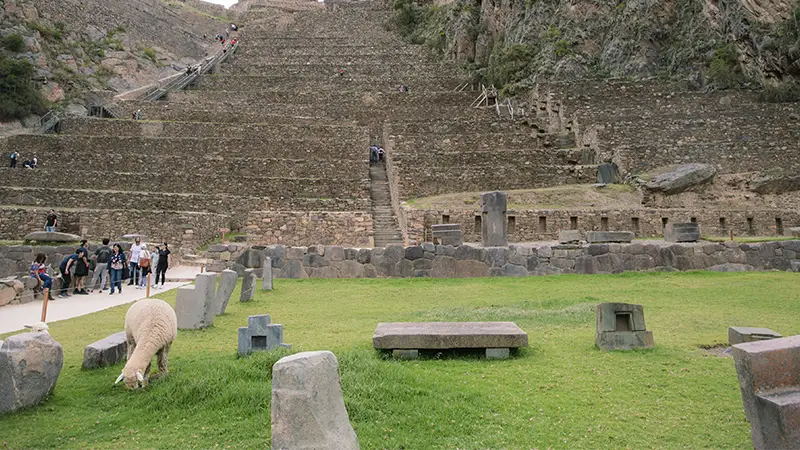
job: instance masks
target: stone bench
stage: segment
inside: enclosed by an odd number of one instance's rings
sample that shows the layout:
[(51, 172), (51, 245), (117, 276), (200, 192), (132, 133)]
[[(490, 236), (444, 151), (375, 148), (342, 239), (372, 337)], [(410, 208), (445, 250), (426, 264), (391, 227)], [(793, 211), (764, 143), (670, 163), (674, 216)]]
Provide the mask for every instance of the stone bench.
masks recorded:
[(528, 335), (513, 322), (398, 322), (396, 323), (379, 323), (375, 330), (373, 337), (374, 348), (382, 350), (392, 350), (394, 356), (401, 358), (417, 358), (420, 350), (481, 349), (485, 349), (486, 357), (490, 359), (508, 358), (511, 348), (527, 347), (528, 343)]

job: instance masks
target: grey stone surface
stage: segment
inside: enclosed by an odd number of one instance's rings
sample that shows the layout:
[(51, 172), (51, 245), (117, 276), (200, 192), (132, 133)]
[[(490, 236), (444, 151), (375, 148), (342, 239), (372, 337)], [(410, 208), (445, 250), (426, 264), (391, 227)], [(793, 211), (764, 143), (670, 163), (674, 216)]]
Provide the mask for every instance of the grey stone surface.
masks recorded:
[(528, 335), (513, 322), (399, 322), (397, 323), (379, 323), (373, 335), (373, 346), (377, 349), (446, 349), (469, 348), (515, 348), (528, 346)]
[(706, 268), (710, 271), (721, 272), (739, 272), (754, 271), (755, 269), (753, 266), (745, 264), (729, 263), (722, 264), (716, 265)]
[(690, 222), (688, 223), (668, 223), (664, 230), (664, 239), (668, 242), (698, 242), (701, 238), (701, 234), (699, 224)]
[(480, 261), (472, 260), (455, 260), (455, 278), (468, 278), (487, 277), (490, 275), (489, 268), (486, 264)]
[(453, 257), (447, 256), (438, 256), (433, 260), (431, 270), (431, 277), (438, 278), (454, 278), (456, 275), (456, 261)]
[(510, 352), (510, 348), (487, 348), (485, 351), (485, 355), (487, 359), (505, 359), (509, 358)]
[(350, 423), (343, 399), (338, 370), (338, 361), (333, 353), (326, 351), (304, 352), (282, 358), (273, 366), (271, 412), (272, 449), (354, 450), (359, 448), (357, 437)]
[(273, 272), (272, 261), (270, 257), (265, 257), (262, 263), (262, 291), (269, 291), (273, 290)]
[(216, 293), (218, 273), (212, 272), (205, 272), (197, 275), (195, 279), (195, 292), (203, 297), (204, 319), (203, 317), (204, 326), (209, 326), (213, 325), (214, 319), (219, 312), (220, 307), (216, 302)]
[(614, 163), (604, 163), (598, 165), (597, 183), (604, 184), (611, 184), (618, 183), (621, 179), (617, 165)]
[(623, 231), (590, 231), (586, 233), (586, 241), (591, 244), (592, 243), (629, 243), (634, 239), (635, 235), (633, 232)]
[[(24, 236), (23, 240), (28, 241), (53, 242), (78, 242), (82, 239), (80, 236), (72, 234), (59, 232), (53, 232), (38, 231), (32, 232)], [(71, 251), (75, 250), (73, 247)]]
[(558, 232), (558, 241), (565, 244), (568, 243), (576, 243), (580, 242), (582, 238), (580, 230), (562, 230)]
[(255, 292), (256, 288), (256, 274), (254, 269), (246, 269), (244, 274), (242, 278), (242, 282), (240, 294), (240, 302), (246, 302), (251, 301), (254, 297)]
[(780, 338), (783, 336), (778, 333), (768, 328), (743, 327), (739, 326), (731, 326), (728, 330), (729, 345), (731, 346), (742, 343), (751, 342)]
[(790, 173), (780, 169), (764, 170), (756, 175), (748, 184), (749, 189), (760, 194), (780, 194), (800, 190), (800, 173)]
[(528, 276), (529, 274), (528, 270), (522, 266), (511, 264), (506, 264), (502, 266), (502, 276), (515, 276), (519, 277), (524, 276)]
[(84, 351), (84, 357), (82, 365), (83, 369), (92, 369), (101, 367), (114, 365), (125, 360), (127, 352), (127, 342), (126, 333), (123, 331), (111, 335), (88, 345)]
[(733, 354), (746, 416), (751, 426), (751, 437), (754, 450), (800, 450), (800, 335), (791, 337), (738, 344), (733, 346)]
[(9, 412), (39, 404), (52, 392), (56, 385), (63, 363), (63, 352), (62, 347), (47, 331), (38, 333), (24, 333), (12, 336), (0, 342), (0, 414)]
[(196, 290), (196, 286), (192, 285), (190, 286), (182, 286), (177, 289), (175, 309), (179, 329), (198, 329), (206, 326), (204, 321), (205, 315), (205, 298), (202, 292)]
[(603, 350), (629, 350), (639, 348), (652, 348), (654, 344), (652, 332), (646, 330), (643, 309), (641, 305), (622, 303), (603, 303), (596, 306), (596, 346)]
[(419, 350), (413, 349), (396, 349), (392, 351), (393, 357), (399, 359), (403, 360), (418, 359), (419, 357)]
[(463, 244), (463, 236), (460, 224), (435, 224), (431, 226), (432, 232), (432, 236), (437, 244), (446, 245), (458, 246)]
[(282, 276), (285, 278), (295, 279), (299, 279), (308, 278), (308, 274), (302, 264), (302, 261), (296, 260), (287, 260), (284, 265), (282, 269)]
[(670, 195), (681, 193), (701, 185), (712, 182), (717, 170), (715, 166), (708, 164), (691, 163), (669, 168), (670, 169), (658, 174), (646, 183), (645, 187), (648, 191), (655, 192), (659, 192)]
[(267, 351), (278, 347), (291, 348), (291, 345), (283, 343), (283, 329), (281, 324), (270, 324), (270, 315), (258, 315), (248, 317), (248, 326), (238, 328), (238, 353), (241, 357), (254, 351)]
[(224, 314), (238, 280), (238, 275), (235, 271), (228, 269), (221, 271), (219, 278), (219, 284), (215, 294), (214, 311), (216, 315)]
[(485, 247), (508, 246), (507, 215), (507, 197), (505, 192), (495, 191), (481, 194), (481, 209), (482, 215), (481, 228), (482, 245)]

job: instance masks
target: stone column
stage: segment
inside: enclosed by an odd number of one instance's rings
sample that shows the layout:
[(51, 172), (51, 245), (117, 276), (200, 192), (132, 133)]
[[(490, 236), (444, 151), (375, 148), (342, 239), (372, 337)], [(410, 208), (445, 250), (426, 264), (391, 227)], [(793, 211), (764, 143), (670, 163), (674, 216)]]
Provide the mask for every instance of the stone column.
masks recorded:
[(485, 247), (504, 246), (508, 246), (507, 219), (507, 196), (505, 192), (496, 191), (481, 194), (482, 221), (481, 222), (482, 245)]
[(269, 291), (273, 290), (273, 279), (272, 262), (271, 257), (265, 257), (262, 263), (262, 291)]

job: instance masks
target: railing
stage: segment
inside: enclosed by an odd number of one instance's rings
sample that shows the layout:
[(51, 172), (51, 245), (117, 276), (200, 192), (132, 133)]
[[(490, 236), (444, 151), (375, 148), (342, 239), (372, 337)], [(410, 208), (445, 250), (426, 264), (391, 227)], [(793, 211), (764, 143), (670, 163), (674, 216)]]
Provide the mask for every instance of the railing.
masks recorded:
[(40, 118), (38, 122), (36, 127), (36, 131), (40, 134), (44, 134), (49, 132), (53, 132), (57, 131), (60, 121), (60, 117), (57, 111), (51, 109), (49, 112)]
[(193, 83), (202, 75), (210, 71), (217, 65), (222, 63), (238, 49), (238, 43), (234, 45), (229, 44), (217, 51), (213, 56), (207, 57), (203, 63), (195, 70), (190, 73), (185, 73), (175, 78), (165, 85), (143, 95), (140, 100), (147, 101), (156, 101), (163, 97), (170, 91), (182, 90)]

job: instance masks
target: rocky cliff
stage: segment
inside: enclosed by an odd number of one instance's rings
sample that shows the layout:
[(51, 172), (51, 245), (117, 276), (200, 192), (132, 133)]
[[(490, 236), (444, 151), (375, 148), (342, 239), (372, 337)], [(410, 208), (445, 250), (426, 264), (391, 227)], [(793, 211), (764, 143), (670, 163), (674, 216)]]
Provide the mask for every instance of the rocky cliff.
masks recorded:
[(0, 54), (4, 58), (29, 61), (34, 67), (33, 81), (46, 100), (56, 108), (67, 108), (78, 115), (85, 109), (87, 91), (103, 91), (114, 94), (138, 87), (175, 73), (211, 52), (216, 34), (224, 32), (231, 18), (223, 7), (196, 0), (3, 0), (0, 5), (0, 35), (3, 44)]
[(608, 78), (656, 76), (685, 79), (699, 87), (724, 88), (763, 84), (767, 81), (784, 81), (800, 74), (800, 8), (788, 0), (461, 0), (432, 4), (419, 4), (406, 0), (395, 0), (395, 26), (413, 41), (422, 42), (452, 58), (465, 63), (482, 79), (511, 91), (548, 79)]

